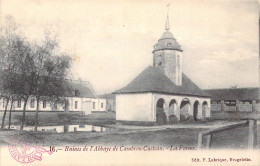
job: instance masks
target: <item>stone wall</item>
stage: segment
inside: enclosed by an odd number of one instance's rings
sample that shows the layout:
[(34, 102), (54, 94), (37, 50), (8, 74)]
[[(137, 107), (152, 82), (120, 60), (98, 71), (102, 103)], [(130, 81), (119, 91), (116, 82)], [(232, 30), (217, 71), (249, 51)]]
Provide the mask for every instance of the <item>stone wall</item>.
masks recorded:
[[(240, 101), (237, 105), (237, 106), (233, 104), (233, 105), (225, 103), (223, 106), (224, 110), (222, 110), (221, 103), (219, 102), (212, 102), (211, 105), (211, 111), (233, 111), (248, 112), (252, 112), (253, 110), (253, 102), (247, 101)], [(260, 111), (260, 105), (259, 103), (255, 103), (255, 107), (256, 111)], [(237, 109), (238, 106), (238, 111)]]
[(159, 50), (161, 51), (156, 51), (154, 54), (154, 66), (158, 66), (163, 73), (177, 85), (181, 85), (182, 83), (182, 54), (180, 51), (172, 50)]

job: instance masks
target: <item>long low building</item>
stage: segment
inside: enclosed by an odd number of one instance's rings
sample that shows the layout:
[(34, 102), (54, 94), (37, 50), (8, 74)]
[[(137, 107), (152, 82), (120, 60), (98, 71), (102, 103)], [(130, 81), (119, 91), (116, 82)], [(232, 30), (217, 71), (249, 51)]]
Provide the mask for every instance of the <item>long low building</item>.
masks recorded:
[[(74, 81), (70, 83), (73, 89), (70, 94), (69, 94), (65, 97), (68, 101), (66, 103), (50, 102), (46, 100), (44, 100), (40, 101), (39, 110), (40, 111), (46, 111), (51, 112), (60, 111), (71, 112), (69, 111), (78, 112), (82, 112), (85, 114), (90, 114), (93, 112), (102, 112), (106, 111), (106, 100), (97, 97), (90, 83), (88, 82), (78, 81)], [(36, 98), (32, 95), (27, 102), (26, 111), (36, 111)], [(23, 100), (17, 100), (13, 102), (12, 110), (17, 111), (21, 111), (23, 110), (24, 102)], [(5, 109), (6, 102), (3, 97), (2, 99), (1, 97), (0, 104), (0, 111), (4, 111)], [(11, 106), (9, 101), (8, 110)]]
[(260, 112), (259, 107), (260, 109), (259, 96), (259, 88), (234, 88), (230, 89), (217, 89), (203, 90), (206, 92), (211, 95), (211, 119), (220, 120), (236, 120), (247, 119), (256, 118), (260, 117)]
[(234, 88), (230, 89), (215, 89), (203, 90), (207, 93), (211, 95), (211, 111), (235, 111), (246, 112), (259, 111), (260, 106), (259, 99), (259, 88)]

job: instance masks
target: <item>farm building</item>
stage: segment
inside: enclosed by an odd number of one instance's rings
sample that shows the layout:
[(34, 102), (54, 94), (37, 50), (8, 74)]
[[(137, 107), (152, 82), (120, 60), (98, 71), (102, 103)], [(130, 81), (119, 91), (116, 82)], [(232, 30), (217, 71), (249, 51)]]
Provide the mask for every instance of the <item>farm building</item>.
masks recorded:
[(203, 90), (206, 92), (211, 95), (211, 111), (249, 111), (247, 112), (255, 111), (259, 111), (259, 105), (260, 107), (259, 98), (259, 88), (236, 88), (232, 89), (217, 89)]
[(162, 36), (154, 46), (153, 55), (153, 66), (149, 66), (142, 72), (131, 82), (125, 87), (114, 92), (116, 95), (116, 118), (117, 122), (125, 123), (150, 124), (163, 124), (170, 123), (175, 121), (192, 119), (196, 121), (196, 120), (205, 118), (206, 116), (210, 116), (210, 96), (202, 90), (186, 75), (182, 71), (182, 62), (183, 50), (170, 31), (169, 22), (169, 17), (167, 16), (165, 28), (165, 31)]
[(110, 112), (114, 112), (116, 111), (116, 107), (115, 94), (102, 94), (104, 95), (99, 95), (100, 100), (101, 99), (105, 99), (106, 101), (106, 111), (108, 112), (112, 111)]
[[(101, 99), (97, 97), (90, 83), (89, 82), (77, 81), (71, 81), (70, 84), (73, 90), (71, 90), (69, 94), (67, 94), (66, 98), (68, 102), (65, 104), (61, 104), (53, 102), (49, 102), (44, 100), (40, 103), (39, 107), (39, 111), (56, 112), (56, 111), (75, 112), (82, 112), (85, 114), (90, 114), (93, 112), (102, 112), (106, 111), (106, 101), (105, 99)], [(29, 98), (26, 108), (27, 111), (35, 111), (36, 109), (36, 98), (32, 96), (32, 97)], [(22, 100), (18, 100), (13, 102), (12, 110), (17, 111), (22, 111), (23, 109), (24, 101)], [(0, 104), (0, 111), (4, 111), (5, 107), (5, 101), (2, 97)], [(9, 104), (9, 109), (10, 107), (10, 102)]]
[(259, 92), (259, 88), (234, 88), (232, 89), (215, 89), (203, 90), (206, 92), (211, 95), (211, 110), (212, 118), (215, 119), (236, 119), (250, 117), (249, 115), (255, 112), (260, 111)]

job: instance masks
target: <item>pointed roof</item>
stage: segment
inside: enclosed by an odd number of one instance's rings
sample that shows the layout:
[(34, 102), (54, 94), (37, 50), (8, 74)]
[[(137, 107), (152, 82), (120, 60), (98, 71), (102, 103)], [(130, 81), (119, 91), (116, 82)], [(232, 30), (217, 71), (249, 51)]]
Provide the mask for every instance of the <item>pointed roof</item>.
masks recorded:
[(170, 29), (169, 20), (169, 15), (168, 17), (169, 13), (170, 2), (167, 6), (168, 10), (167, 8), (167, 15), (165, 27), (165, 30), (169, 30)]
[[(165, 27), (165, 31), (161, 37), (158, 41), (154, 46), (154, 49), (153, 54), (155, 51), (162, 50), (173, 50), (184, 51), (181, 48), (181, 46), (177, 41), (173, 35), (169, 30), (170, 30), (169, 17), (167, 12), (167, 14)], [(169, 11), (169, 5), (167, 6), (168, 8), (168, 13)]]
[(168, 12), (167, 14), (166, 22), (165, 29), (165, 30), (169, 30), (170, 28), (169, 21)]
[(162, 50), (177, 50), (182, 52), (181, 46), (174, 37), (172, 33), (169, 31), (165, 31), (162, 36), (154, 46), (153, 54), (155, 51)]
[(125, 87), (114, 92), (112, 92), (116, 94), (131, 93), (143, 93), (145, 92), (162, 93), (180, 95), (199, 96), (204, 97), (208, 97), (211, 95), (209, 95), (201, 89), (184, 74), (182, 76), (182, 84), (181, 86), (177, 86), (165, 75), (161, 71), (158, 67), (150, 66), (149, 66), (131, 82)]

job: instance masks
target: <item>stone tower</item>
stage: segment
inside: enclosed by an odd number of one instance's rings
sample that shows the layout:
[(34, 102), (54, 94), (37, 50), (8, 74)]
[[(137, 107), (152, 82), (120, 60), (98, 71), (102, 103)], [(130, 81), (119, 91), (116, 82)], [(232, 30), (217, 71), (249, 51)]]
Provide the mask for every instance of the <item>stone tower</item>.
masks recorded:
[(165, 29), (165, 31), (162, 36), (154, 46), (153, 55), (154, 59), (153, 60), (153, 66), (158, 66), (160, 69), (174, 84), (179, 86), (182, 85), (182, 53), (183, 51), (171, 32), (170, 33), (169, 18), (167, 13), (167, 15)]

